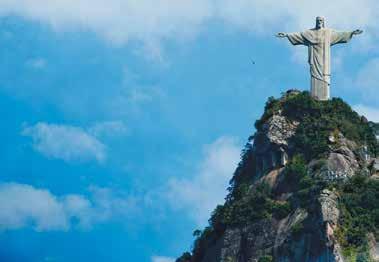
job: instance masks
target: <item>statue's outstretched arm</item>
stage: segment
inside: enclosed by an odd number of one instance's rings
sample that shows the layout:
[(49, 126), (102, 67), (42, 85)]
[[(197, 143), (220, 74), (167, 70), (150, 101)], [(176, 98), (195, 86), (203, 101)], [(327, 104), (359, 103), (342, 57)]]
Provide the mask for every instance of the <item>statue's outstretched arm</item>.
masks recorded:
[(288, 33), (280, 32), (276, 34), (276, 37), (283, 38), (288, 38), (289, 41), (294, 45), (306, 45), (307, 43), (306, 39), (303, 36), (301, 32), (292, 33)]
[(352, 34), (353, 35), (358, 35), (364, 32), (362, 31), (364, 30), (358, 29), (357, 29), (353, 31)]
[(280, 32), (276, 34), (276, 37), (283, 38), (288, 36), (288, 34), (283, 32)]
[(347, 43), (351, 40), (354, 35), (358, 35), (362, 33), (363, 33), (363, 31), (359, 29), (352, 31), (336, 31), (332, 30), (331, 41), (331, 45), (346, 43)]

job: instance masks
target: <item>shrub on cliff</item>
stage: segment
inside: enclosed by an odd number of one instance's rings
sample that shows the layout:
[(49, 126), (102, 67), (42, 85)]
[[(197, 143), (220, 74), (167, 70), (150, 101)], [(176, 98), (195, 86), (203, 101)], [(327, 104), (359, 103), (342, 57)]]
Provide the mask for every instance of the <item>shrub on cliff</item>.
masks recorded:
[(379, 181), (367, 177), (362, 175), (356, 175), (348, 181), (340, 186), (339, 190), (340, 194), (340, 207), (341, 213), (340, 224), (338, 230), (339, 241), (343, 247), (347, 248), (348, 247), (359, 248), (366, 245), (367, 238), (367, 234), (371, 232), (375, 234), (377, 239), (379, 238), (379, 205), (378, 201), (379, 197)]
[(359, 144), (366, 144), (371, 155), (377, 155), (378, 145), (375, 133), (378, 125), (374, 123), (370, 123), (366, 120), (358, 115), (351, 107), (340, 98), (336, 98), (326, 101), (318, 101), (311, 97), (309, 93), (305, 91), (295, 95), (287, 96), (277, 99), (270, 97), (266, 103), (264, 112), (261, 118), (255, 122), (255, 126), (257, 130), (262, 130), (263, 125), (271, 116), (280, 112), (289, 119), (300, 123), (293, 138), (295, 153), (303, 154), (306, 160), (310, 160), (319, 157), (328, 151), (328, 138), (331, 132), (337, 130), (343, 134), (347, 139), (354, 141)]
[(307, 161), (319, 157), (328, 152), (328, 139), (331, 133), (336, 130), (340, 132), (348, 139), (354, 141), (360, 145), (367, 145), (369, 153), (373, 155), (377, 155), (377, 142), (373, 128), (353, 110), (349, 105), (339, 98), (334, 98), (328, 101), (318, 101), (312, 98), (307, 91), (282, 101), (283, 115), (292, 120), (298, 121), (299, 125), (293, 138), (295, 153), (303, 154)]

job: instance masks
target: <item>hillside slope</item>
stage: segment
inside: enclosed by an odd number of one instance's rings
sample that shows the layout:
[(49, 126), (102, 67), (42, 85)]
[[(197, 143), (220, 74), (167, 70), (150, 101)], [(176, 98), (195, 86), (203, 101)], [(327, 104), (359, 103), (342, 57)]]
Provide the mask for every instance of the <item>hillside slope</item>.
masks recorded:
[(317, 101), (310, 97), (308, 93), (293, 90), (286, 92), (280, 99), (268, 98), (263, 116), (255, 123), (256, 133), (250, 138), (242, 153), (242, 158), (231, 180), (228, 194), (224, 204), (216, 207), (210, 219), (208, 228), (194, 231), (195, 240), (192, 251), (184, 253), (176, 262), (216, 262), (289, 261), (373, 261), (377, 260), (376, 240), (379, 236), (379, 161), (377, 157), (379, 150), (376, 133), (379, 129), (377, 125), (360, 116), (338, 97), (329, 101)]

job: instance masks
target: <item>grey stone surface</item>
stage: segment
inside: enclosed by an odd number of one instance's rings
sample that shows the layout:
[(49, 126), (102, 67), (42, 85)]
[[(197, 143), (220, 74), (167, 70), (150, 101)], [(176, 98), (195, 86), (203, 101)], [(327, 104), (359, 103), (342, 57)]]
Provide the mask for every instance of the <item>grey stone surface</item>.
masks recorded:
[(303, 32), (289, 33), (278, 33), (277, 37), (287, 37), (290, 42), (294, 45), (304, 45), (308, 47), (308, 62), (310, 66), (311, 78), (311, 95), (320, 100), (328, 100), (330, 97), (330, 79), (331, 73), (330, 66), (331, 64), (330, 60), (331, 46), (337, 44), (345, 43), (349, 42), (354, 35), (362, 33), (362, 31), (360, 30), (341, 32), (325, 27), (325, 22), (323, 17), (316, 17), (316, 27)]
[(350, 159), (345, 156), (345, 155), (338, 153), (330, 153), (330, 154), (327, 160), (326, 171), (325, 169), (322, 173), (323, 177), (330, 181), (341, 179), (345, 179), (354, 175), (355, 171), (358, 166), (358, 165), (355, 159)]
[(296, 224), (305, 220), (308, 215), (306, 211), (303, 209), (296, 209), (294, 213), (284, 219), (280, 221), (279, 220), (277, 234), (275, 238), (275, 245), (274, 254), (279, 257), (279, 248), (283, 245), (290, 235), (291, 231), (291, 228)]
[(366, 169), (359, 164), (369, 164), (370, 157), (369, 156), (366, 149), (363, 147), (358, 147), (357, 144), (347, 139), (340, 133), (337, 137), (331, 135), (329, 136), (330, 148), (330, 152), (326, 159), (320, 160), (314, 160), (309, 164), (309, 168), (313, 175), (322, 178), (327, 181), (343, 180), (352, 176), (359, 170), (363, 170)]
[(338, 196), (333, 192), (327, 189), (324, 189), (321, 193), (319, 197), (319, 202), (321, 206), (321, 211), (322, 219), (324, 223), (328, 223), (333, 226), (336, 226), (338, 221), (339, 216), (338, 201)]
[[(221, 239), (211, 248), (208, 251), (202, 262), (243, 262), (258, 261), (261, 256), (269, 254), (273, 256), (273, 261), (290, 262), (294, 261), (315, 262), (328, 262), (343, 261), (340, 248), (334, 236), (334, 232), (339, 216), (339, 211), (337, 205), (337, 197), (333, 191), (324, 190), (319, 198), (319, 211), (311, 215), (304, 209), (297, 209), (291, 214), (282, 220), (268, 219), (263, 220), (245, 227), (227, 229)], [(298, 237), (294, 237), (292, 233), (294, 226), (300, 223), (307, 224), (307, 233), (303, 233)]]
[(379, 174), (379, 158), (375, 158), (377, 159), (374, 159), (373, 166), (373, 173), (375, 174)]
[(228, 228), (223, 235), (215, 245), (209, 249), (202, 262), (246, 262), (253, 261), (263, 255), (271, 253), (275, 238), (275, 227), (273, 227), (274, 222), (270, 220), (263, 220), (248, 226), (239, 228)]
[(263, 130), (266, 134), (269, 141), (274, 144), (279, 145), (288, 145), (288, 139), (294, 135), (298, 123), (292, 123), (287, 120), (284, 116), (278, 114), (272, 116), (263, 127)]
[(271, 117), (267, 121), (263, 126), (261, 131), (257, 133), (255, 137), (253, 146), (256, 158), (257, 166), (256, 172), (258, 173), (257, 178), (270, 171), (278, 167), (286, 165), (288, 158), (288, 146), (290, 138), (294, 135), (297, 127), (299, 123), (289, 121), (288, 119), (281, 115), (281, 112), (277, 112)]
[(371, 257), (373, 262), (378, 262), (379, 260), (379, 245), (376, 240), (374, 234), (370, 233), (367, 238), (368, 238), (369, 246), (369, 253)]

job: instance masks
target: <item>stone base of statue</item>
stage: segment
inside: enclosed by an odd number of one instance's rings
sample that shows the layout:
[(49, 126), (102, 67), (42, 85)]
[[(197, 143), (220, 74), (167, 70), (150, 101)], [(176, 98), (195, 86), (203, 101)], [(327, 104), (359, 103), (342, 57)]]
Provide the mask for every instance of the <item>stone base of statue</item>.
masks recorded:
[(330, 98), (330, 76), (324, 76), (324, 80), (321, 80), (314, 77), (311, 77), (311, 94), (315, 99), (323, 101), (331, 99)]

